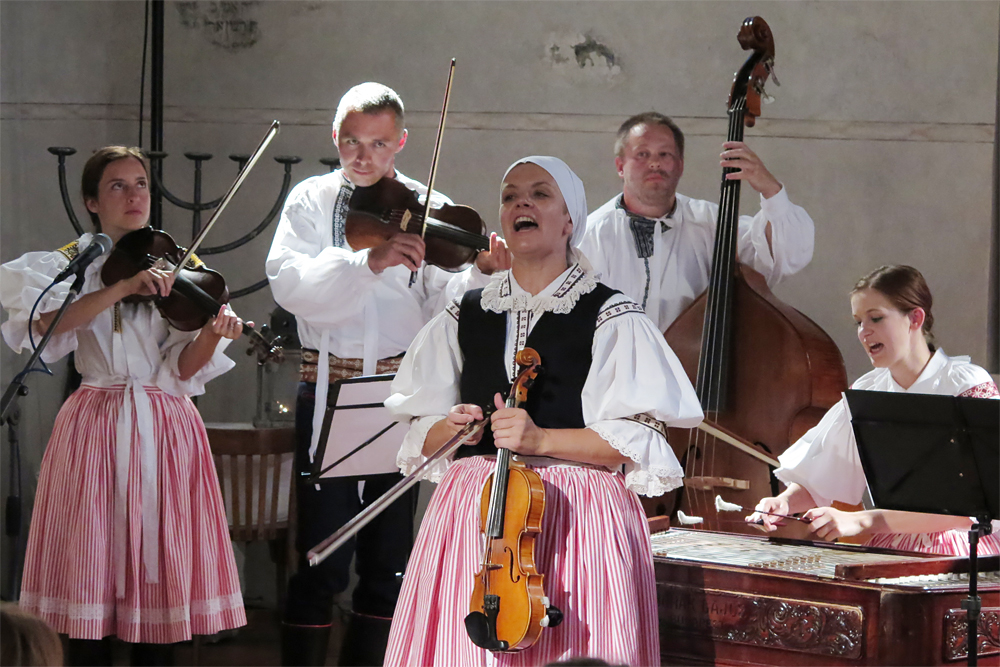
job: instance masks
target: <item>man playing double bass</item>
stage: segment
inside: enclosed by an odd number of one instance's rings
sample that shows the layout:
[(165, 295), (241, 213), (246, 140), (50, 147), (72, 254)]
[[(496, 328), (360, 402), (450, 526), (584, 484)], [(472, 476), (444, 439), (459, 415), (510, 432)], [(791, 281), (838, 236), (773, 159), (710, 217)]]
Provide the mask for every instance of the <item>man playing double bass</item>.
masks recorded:
[[(393, 178), (425, 197), (428, 188), (396, 171), (393, 161), (406, 142), (403, 105), (397, 93), (382, 84), (368, 82), (354, 87), (341, 98), (333, 124), (333, 136), (343, 168), (304, 180), (289, 194), (265, 265), (275, 301), (296, 316), (303, 362), (296, 406), (296, 477), (312, 468), (330, 380), (397, 371), (401, 357), (421, 327), (457, 295), (488, 282), (482, 271), (492, 272), (494, 257), (487, 252), (477, 256), (477, 267), (455, 275), (424, 263), (425, 243), (417, 234), (400, 233), (373, 248), (355, 251), (347, 243), (345, 225), (354, 188), (373, 185), (383, 178)], [(364, 477), (345, 477), (297, 486), (299, 569), (289, 584), (282, 634), (282, 662), (286, 665), (324, 665), (332, 621), (334, 595), (347, 589), (353, 544), (344, 546), (318, 567), (309, 567), (304, 553), (330, 535), (401, 478), (395, 473)], [(411, 547), (417, 488), (409, 496), (396, 502), (360, 533), (356, 543), (358, 583), (353, 595), (351, 618), (344, 636), (339, 665), (380, 665), (400, 585), (398, 574), (404, 570)], [(431, 200), (448, 203), (447, 199), (435, 192)]]
[[(684, 134), (670, 118), (653, 111), (629, 117), (617, 131), (615, 166), (624, 183), (623, 192), (590, 214), (581, 249), (607, 285), (620, 290), (644, 307), (646, 314), (664, 331), (690, 303), (708, 288), (719, 205), (687, 197), (675, 191), (684, 169)], [(802, 269), (813, 257), (814, 223), (804, 209), (791, 203), (784, 187), (766, 168), (758, 156), (742, 142), (724, 142), (721, 165), (737, 169), (726, 177), (744, 181), (760, 194), (761, 208), (756, 216), (740, 216), (737, 251), (740, 260), (762, 274), (770, 286)]]

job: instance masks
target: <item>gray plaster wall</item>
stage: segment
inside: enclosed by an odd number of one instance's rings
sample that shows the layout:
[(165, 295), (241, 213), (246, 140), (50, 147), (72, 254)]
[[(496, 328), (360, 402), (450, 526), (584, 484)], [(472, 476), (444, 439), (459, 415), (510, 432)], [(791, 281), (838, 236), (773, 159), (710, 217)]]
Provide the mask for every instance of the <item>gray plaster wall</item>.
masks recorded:
[[(425, 2), (169, 2), (165, 13), (165, 179), (171, 191), (190, 199), (193, 178), (184, 151), (205, 151), (217, 156), (205, 165), (205, 197), (222, 194), (236, 174), (229, 153), (250, 153), (274, 117), (283, 129), (207, 240), (209, 246), (231, 240), (256, 224), (274, 202), (282, 172), (273, 155), (299, 155), (292, 182), (327, 170), (317, 159), (336, 154), (329, 137), (332, 111), (341, 94), (358, 81), (379, 80), (400, 92), (407, 106), (410, 139), (397, 164), (403, 172), (425, 181), (450, 57), (459, 61), (437, 183), (455, 201), (475, 206), (496, 230), (498, 182), (508, 163), (526, 154), (547, 153), (563, 157), (585, 181), (592, 210), (620, 190), (611, 155), (614, 132), (625, 116), (650, 108), (672, 115), (687, 133), (686, 168), (680, 191), (692, 196), (717, 200), (720, 144), (726, 134), (725, 103), (734, 73), (746, 57), (734, 38), (744, 16), (765, 16), (775, 34), (777, 75), (783, 85), (767, 87), (775, 99), (745, 138), (816, 222), (816, 254), (809, 267), (776, 288), (777, 295), (818, 322), (839, 345), (852, 380), (870, 368), (856, 338), (846, 293), (859, 276), (884, 263), (910, 263), (923, 271), (936, 297), (936, 333), (945, 350), (985, 363), (992, 155), (997, 82), (999, 2)], [(74, 146), (80, 153), (68, 159), (68, 177), (78, 215), (85, 216), (77, 193), (80, 171), (89, 152), (108, 143), (137, 143), (144, 4), (140, 2), (57, 2), (5, 0), (0, 8), (0, 259), (7, 262), (27, 251), (59, 247), (74, 237), (60, 200), (51, 146)], [(22, 403), (22, 438), (28, 496), (62, 393), (63, 364), (55, 365), (57, 378), (33, 377), (31, 394)], [(249, 421), (253, 414), (254, 365), (233, 346), (238, 368), (212, 383), (199, 404), (206, 421)], [(210, 259), (236, 289), (261, 279), (270, 230), (236, 252)], [(234, 303), (245, 317), (264, 322), (274, 303), (266, 289)], [(190, 238), (190, 216), (165, 203), (166, 229), (184, 241)], [(4, 346), (0, 361), (4, 385), (23, 363)], [(756, 195), (744, 192), (742, 212), (757, 212)]]

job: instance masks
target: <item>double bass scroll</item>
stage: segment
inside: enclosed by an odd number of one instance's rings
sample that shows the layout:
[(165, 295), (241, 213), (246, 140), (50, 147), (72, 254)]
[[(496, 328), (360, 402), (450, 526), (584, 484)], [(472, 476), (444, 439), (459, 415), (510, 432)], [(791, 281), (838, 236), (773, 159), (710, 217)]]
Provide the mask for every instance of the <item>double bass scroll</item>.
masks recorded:
[[(695, 385), (708, 422), (774, 459), (820, 419), (848, 386), (841, 353), (827, 334), (806, 316), (774, 296), (762, 275), (738, 261), (736, 255), (741, 181), (726, 178), (732, 168), (724, 168), (713, 262), (708, 290), (694, 301), (665, 332), (665, 337)], [(668, 438), (685, 470), (685, 483), (675, 509), (703, 520), (697, 526), (731, 532), (753, 531), (740, 517), (721, 518), (714, 505), (715, 495), (745, 507), (754, 507), (760, 499), (777, 493), (771, 466), (700, 430), (671, 429)], [(729, 124), (728, 141), (743, 141), (743, 126), (752, 126), (760, 113), (764, 85), (773, 67), (775, 50), (771, 30), (759, 16), (744, 20), (737, 39), (744, 49), (753, 51), (736, 75), (728, 103)], [(648, 513), (655, 514), (667, 504), (661, 499), (646, 503)]]

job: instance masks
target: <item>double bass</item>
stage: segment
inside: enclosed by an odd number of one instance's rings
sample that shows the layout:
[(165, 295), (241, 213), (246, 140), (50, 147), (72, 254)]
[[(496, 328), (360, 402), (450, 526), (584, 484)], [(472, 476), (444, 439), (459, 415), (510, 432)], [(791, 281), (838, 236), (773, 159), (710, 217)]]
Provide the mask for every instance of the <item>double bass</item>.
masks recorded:
[[(725, 178), (734, 168), (723, 169), (721, 196), (709, 289), (687, 308), (665, 332), (666, 339), (695, 385), (710, 429), (731, 436), (724, 441), (701, 430), (670, 429), (669, 439), (685, 470), (684, 486), (675, 503), (680, 517), (689, 516), (696, 527), (733, 532), (750, 532), (741, 515), (717, 512), (715, 497), (752, 509), (761, 498), (776, 495), (779, 489), (772, 472), (774, 459), (817, 422), (848, 386), (842, 356), (832, 339), (808, 317), (776, 298), (760, 273), (739, 262), (736, 253), (741, 181)], [(728, 104), (729, 124), (728, 141), (743, 141), (743, 126), (752, 127), (760, 114), (763, 89), (774, 63), (774, 43), (770, 28), (760, 16), (744, 20), (737, 39), (744, 50), (753, 50), (735, 77)], [(649, 514), (665, 514), (667, 502), (655, 499), (645, 505)], [(734, 439), (745, 443), (742, 451), (728, 444)]]

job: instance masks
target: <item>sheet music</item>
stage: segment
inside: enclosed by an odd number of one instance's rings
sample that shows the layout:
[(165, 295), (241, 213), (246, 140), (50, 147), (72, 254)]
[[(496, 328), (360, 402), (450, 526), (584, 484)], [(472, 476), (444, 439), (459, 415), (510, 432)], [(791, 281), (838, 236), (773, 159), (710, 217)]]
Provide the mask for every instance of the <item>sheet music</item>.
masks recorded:
[[(324, 430), (329, 434), (322, 446), (323, 454), (319, 468), (321, 479), (336, 477), (379, 474), (397, 472), (396, 458), (409, 424), (399, 424), (382, 403), (390, 396), (390, 388), (393, 374), (348, 379), (336, 382), (337, 392), (331, 386), (331, 400), (335, 397), (335, 404), (331, 402), (324, 423)], [(331, 469), (325, 470), (333, 463), (373, 437), (374, 441)], [(387, 432), (377, 435), (388, 427)]]

